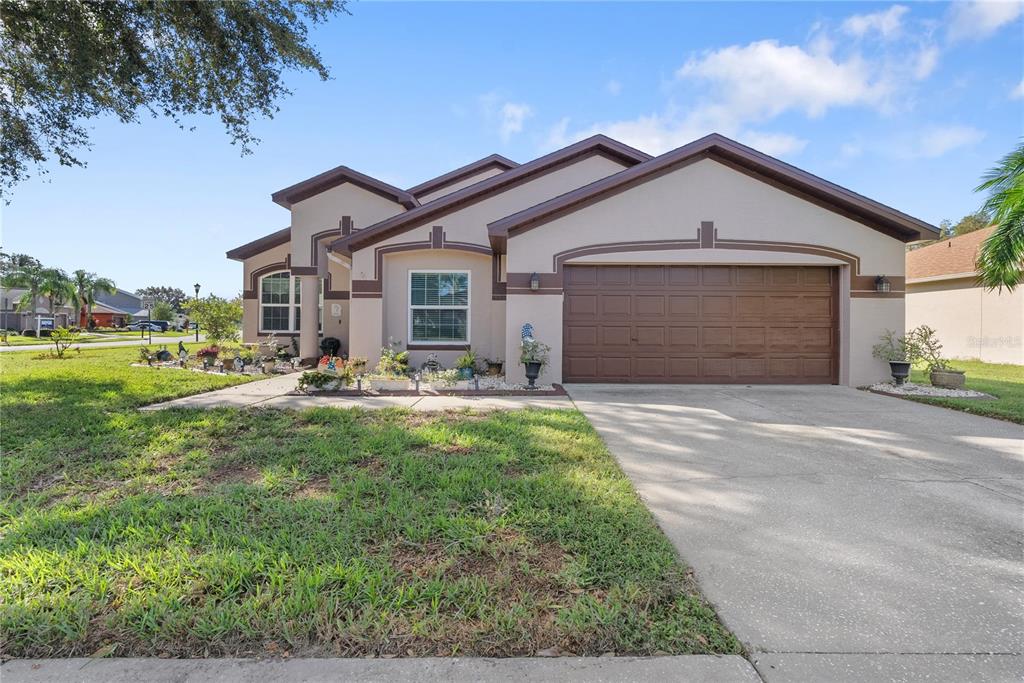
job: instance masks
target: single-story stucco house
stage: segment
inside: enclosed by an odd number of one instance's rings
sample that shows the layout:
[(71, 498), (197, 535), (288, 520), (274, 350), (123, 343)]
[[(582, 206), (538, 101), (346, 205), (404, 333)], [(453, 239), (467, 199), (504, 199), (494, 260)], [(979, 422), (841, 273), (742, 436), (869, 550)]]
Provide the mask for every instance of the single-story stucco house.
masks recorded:
[(996, 228), (990, 227), (909, 251), (906, 256), (906, 324), (908, 330), (924, 324), (935, 329), (942, 344), (944, 354), (951, 358), (974, 359), (995, 363), (1024, 364), (1024, 288), (987, 290), (978, 282), (976, 262), (980, 247)]
[(495, 154), (405, 190), (341, 166), (272, 194), (273, 201), (290, 211), (290, 226), (232, 250), (226, 255), (244, 264), (244, 340), (298, 335), (301, 356), (316, 357), (320, 336), (336, 336), (350, 355), (374, 362), (389, 339), (410, 350), (413, 366), (435, 352), (448, 367), (468, 344), (482, 357), (504, 360), (509, 381), (523, 381), (524, 371), (518, 362), (522, 324), (532, 322), (536, 338), (552, 348), (541, 382), (869, 383), (889, 375), (885, 365), (872, 357), (871, 347), (886, 329), (904, 329), (904, 243), (938, 237), (935, 227), (714, 133), (656, 158), (599, 134), (521, 165)]

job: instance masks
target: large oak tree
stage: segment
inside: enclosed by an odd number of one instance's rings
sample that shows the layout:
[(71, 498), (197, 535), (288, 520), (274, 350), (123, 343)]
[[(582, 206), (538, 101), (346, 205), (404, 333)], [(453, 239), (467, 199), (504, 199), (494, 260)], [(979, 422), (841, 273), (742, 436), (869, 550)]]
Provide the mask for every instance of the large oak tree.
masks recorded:
[(308, 28), (345, 9), (346, 0), (257, 0), (247, 1), (125, 0), (0, 0), (0, 157), (0, 196), (8, 195), (13, 185), (29, 176), (31, 165), (45, 171), (42, 164), (52, 157), (64, 165), (82, 166), (81, 149), (89, 147), (88, 119), (110, 114), (125, 122), (137, 121), (141, 114), (164, 115), (181, 124), (182, 118), (198, 114), (219, 116), (234, 144), (246, 154), (257, 140), (250, 131), (250, 121), (257, 116), (273, 116), (278, 99), (290, 93), (281, 80), (283, 70), (313, 71), (324, 80), (330, 76), (318, 53), (308, 42)]

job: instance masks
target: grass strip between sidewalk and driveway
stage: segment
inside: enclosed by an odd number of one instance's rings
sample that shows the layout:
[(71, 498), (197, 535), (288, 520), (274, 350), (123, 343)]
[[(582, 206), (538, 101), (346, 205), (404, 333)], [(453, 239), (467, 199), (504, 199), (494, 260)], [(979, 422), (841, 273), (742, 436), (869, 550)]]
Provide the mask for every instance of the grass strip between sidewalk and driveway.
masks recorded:
[[(910, 400), (937, 405), (978, 415), (982, 415), (1024, 424), (1024, 366), (987, 363), (979, 361), (955, 360), (949, 362), (954, 369), (966, 371), (966, 388), (986, 393), (994, 396), (996, 400), (906, 396)], [(910, 380), (915, 383), (926, 385), (931, 383), (926, 370), (913, 369)]]
[(587, 420), (574, 410), (533, 410), (477, 414), (315, 409), (304, 411), (216, 409), (139, 412), (137, 406), (215, 386), (228, 377), (128, 367), (134, 350), (96, 349), (65, 361), (34, 360), (26, 353), (0, 357), (4, 496), (0, 518), (0, 641), (5, 658), (102, 654), (122, 656), (332, 655), (336, 656), (531, 655), (543, 650), (581, 654), (738, 653), (741, 649), (700, 595), (691, 576)]

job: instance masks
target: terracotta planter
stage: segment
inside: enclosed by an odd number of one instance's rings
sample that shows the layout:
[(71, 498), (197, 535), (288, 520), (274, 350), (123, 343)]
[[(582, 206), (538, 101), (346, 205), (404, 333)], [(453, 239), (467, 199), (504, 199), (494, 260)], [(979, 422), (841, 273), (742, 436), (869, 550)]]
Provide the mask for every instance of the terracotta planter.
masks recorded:
[(487, 374), (490, 376), (497, 376), (502, 374), (503, 362), (489, 362), (487, 366)]
[(950, 389), (963, 389), (965, 386), (965, 373), (962, 371), (948, 370), (934, 370), (930, 372), (930, 380), (933, 386)]
[(892, 376), (896, 385), (900, 385), (904, 384), (910, 373), (911, 363), (906, 361), (889, 361), (890, 368)]
[(234, 371), (234, 358), (225, 358), (222, 362), (224, 371)]

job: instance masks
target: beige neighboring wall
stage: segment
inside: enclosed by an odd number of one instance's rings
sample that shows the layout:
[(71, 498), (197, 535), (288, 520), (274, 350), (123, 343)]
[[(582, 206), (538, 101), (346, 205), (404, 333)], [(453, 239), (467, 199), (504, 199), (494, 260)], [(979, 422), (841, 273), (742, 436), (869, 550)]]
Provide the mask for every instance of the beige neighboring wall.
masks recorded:
[[(243, 343), (257, 343), (261, 336), (258, 330), (259, 322), (259, 290), (258, 278), (253, 277), (254, 272), (260, 271), (260, 275), (266, 275), (279, 270), (288, 270), (286, 264), (291, 249), (288, 242), (243, 260), (243, 284), (244, 288), (243, 301)], [(245, 296), (251, 292), (252, 298)], [(276, 335), (283, 338), (282, 333)]]
[(492, 167), (481, 172), (440, 188), (432, 192), (417, 195), (418, 201), (423, 204), (451, 193), (481, 181), (499, 174), (506, 170), (502, 168)]
[[(590, 262), (810, 264), (839, 265), (852, 259), (861, 276), (885, 275), (900, 283), (904, 272), (904, 244), (873, 229), (707, 158), (680, 168), (527, 231), (508, 237), (507, 269), (511, 274), (554, 273), (553, 255), (581, 247), (645, 241), (695, 240), (702, 222), (712, 221), (718, 240), (740, 240), (790, 244), (796, 247), (772, 246), (774, 251), (720, 248), (678, 249), (652, 249), (641, 252), (628, 251), (578, 257)], [(886, 378), (886, 369), (871, 357), (871, 347), (886, 328), (903, 329), (903, 299), (877, 297), (873, 291), (854, 292), (859, 298), (841, 297), (839, 315), (849, 328), (840, 330), (840, 381), (855, 386)], [(508, 292), (509, 358), (519, 342), (510, 332), (527, 320), (536, 326), (538, 339), (552, 347), (549, 381), (561, 381), (562, 298), (560, 294), (515, 294)], [(523, 370), (517, 362), (508, 368), (513, 381), (522, 377)], [(784, 252), (785, 248), (819, 247), (818, 253)]]
[(450, 350), (429, 349), (415, 350), (409, 339), (409, 272), (415, 270), (446, 270), (470, 272), (470, 287), (469, 344), (482, 359), (500, 357), (504, 352), (503, 323), (496, 325), (495, 317), (504, 312), (504, 306), (495, 306), (491, 296), (492, 260), (490, 256), (453, 250), (419, 250), (389, 255), (385, 260), (383, 286), (383, 338), (385, 343), (389, 337), (410, 348), (410, 366), (419, 367), (430, 353), (436, 353), (443, 366), (452, 367), (456, 358), (464, 352), (464, 347), (452, 346)]
[(909, 282), (906, 300), (906, 330), (925, 324), (935, 329), (946, 356), (957, 359), (977, 359), (993, 363), (1024, 364), (1024, 289), (1018, 288), (1013, 292), (993, 290), (989, 291), (976, 285), (976, 276), (972, 273), (957, 277), (933, 278)]

